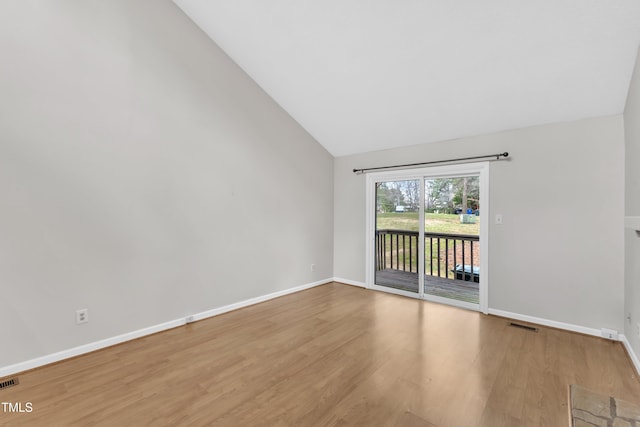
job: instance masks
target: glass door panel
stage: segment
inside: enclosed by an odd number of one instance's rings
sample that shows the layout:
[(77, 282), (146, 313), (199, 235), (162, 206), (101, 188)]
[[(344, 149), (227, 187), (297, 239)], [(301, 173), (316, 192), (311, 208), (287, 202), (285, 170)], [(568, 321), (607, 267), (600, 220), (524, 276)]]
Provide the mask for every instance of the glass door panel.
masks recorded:
[(377, 182), (375, 190), (376, 204), (375, 227), (375, 267), (374, 284), (412, 293), (419, 293), (420, 230), (421, 186), (421, 179), (404, 180)]
[(424, 184), (424, 209), (425, 229), (424, 258), (425, 267), (424, 294), (475, 304), (479, 304), (480, 250), (480, 193), (479, 176), (460, 176), (462, 177), (426, 178)]

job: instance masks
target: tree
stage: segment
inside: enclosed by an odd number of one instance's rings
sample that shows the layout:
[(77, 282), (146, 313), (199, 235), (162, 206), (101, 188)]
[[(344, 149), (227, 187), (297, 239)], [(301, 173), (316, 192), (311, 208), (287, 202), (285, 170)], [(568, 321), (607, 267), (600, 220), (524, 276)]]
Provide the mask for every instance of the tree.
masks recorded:
[(413, 211), (417, 211), (419, 209), (420, 197), (420, 184), (418, 180), (410, 180), (406, 181), (397, 182), (400, 184), (401, 190), (403, 193), (405, 202), (408, 208)]
[(461, 206), (464, 213), (470, 208), (473, 210), (479, 209), (479, 177), (475, 176), (469, 177), (452, 178), (454, 190), (453, 203), (457, 206)]
[(438, 179), (426, 180), (426, 205), (427, 209), (444, 209), (448, 210), (453, 208), (453, 201), (452, 203), (453, 191), (452, 180), (445, 178), (436, 178)]
[(376, 184), (376, 191), (377, 205), (377, 209), (382, 212), (394, 212), (397, 205), (402, 207), (405, 203), (405, 199), (398, 182), (383, 182)]
[(467, 209), (468, 197), (467, 193), (468, 189), (468, 178), (464, 176), (462, 186), (462, 209), (463, 213), (466, 213), (468, 208)]

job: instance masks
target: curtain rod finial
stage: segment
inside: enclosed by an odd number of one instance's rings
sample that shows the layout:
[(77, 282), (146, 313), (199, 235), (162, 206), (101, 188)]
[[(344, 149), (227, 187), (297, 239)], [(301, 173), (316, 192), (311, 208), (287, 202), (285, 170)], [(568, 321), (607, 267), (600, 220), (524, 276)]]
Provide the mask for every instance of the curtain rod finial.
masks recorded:
[(509, 156), (509, 153), (507, 152), (505, 152), (501, 155), (506, 158), (507, 157)]

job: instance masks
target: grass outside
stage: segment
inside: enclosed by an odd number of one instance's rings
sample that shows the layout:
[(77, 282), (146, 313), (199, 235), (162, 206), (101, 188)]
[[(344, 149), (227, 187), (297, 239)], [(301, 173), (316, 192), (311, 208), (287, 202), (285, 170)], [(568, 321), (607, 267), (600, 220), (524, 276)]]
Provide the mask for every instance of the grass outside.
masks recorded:
[[(479, 235), (480, 227), (480, 218), (476, 216), (476, 224), (462, 224), (460, 221), (460, 215), (450, 214), (445, 214), (425, 213), (425, 232)], [(412, 231), (419, 231), (419, 219), (418, 212), (405, 212), (403, 213), (377, 213), (376, 218), (377, 229), (392, 229)]]

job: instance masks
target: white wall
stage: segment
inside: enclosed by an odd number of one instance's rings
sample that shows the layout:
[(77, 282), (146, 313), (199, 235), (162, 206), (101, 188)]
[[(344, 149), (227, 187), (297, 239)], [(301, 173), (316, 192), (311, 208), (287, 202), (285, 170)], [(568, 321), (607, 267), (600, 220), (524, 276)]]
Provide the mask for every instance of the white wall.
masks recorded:
[[(47, 1), (24, 0), (0, 3), (0, 209), (0, 277), (1, 289), (0, 332), (2, 340), (0, 367), (232, 303), (332, 277), (333, 158), (278, 106), (169, 0)], [(90, 323), (76, 327), (74, 316), (76, 308), (90, 309)], [(317, 264), (317, 272), (310, 272), (310, 263)]]
[(503, 213), (504, 225), (489, 227), (490, 263), (489, 308), (590, 328), (622, 329), (624, 252), (623, 248), (624, 146), (623, 121), (621, 115), (524, 129), (445, 142), (337, 158), (334, 165), (334, 228), (334, 275), (338, 277), (361, 282), (365, 281), (365, 176), (353, 174), (352, 169), (479, 155), (509, 151), (511, 160), (491, 163), (490, 214)]
[[(630, 87), (624, 114), (625, 134), (625, 216), (640, 216), (640, 65), (637, 61)], [(625, 233), (625, 317), (631, 315), (630, 319), (625, 322), (625, 334), (635, 354), (640, 356), (640, 340), (637, 334), (636, 324), (640, 322), (640, 235), (633, 230), (627, 229)]]

